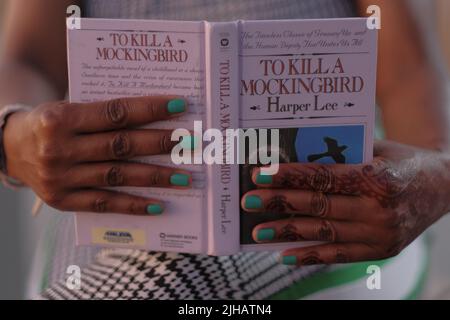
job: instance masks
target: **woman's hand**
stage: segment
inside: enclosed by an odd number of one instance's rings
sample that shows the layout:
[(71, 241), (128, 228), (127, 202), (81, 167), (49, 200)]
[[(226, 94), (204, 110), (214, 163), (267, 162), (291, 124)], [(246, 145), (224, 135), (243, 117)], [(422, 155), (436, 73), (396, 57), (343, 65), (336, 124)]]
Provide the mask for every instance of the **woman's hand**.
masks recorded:
[(450, 190), (450, 170), (449, 159), (442, 154), (385, 141), (376, 143), (375, 150), (375, 157), (372, 163), (360, 165), (330, 165), (293, 163), (280, 165), (278, 173), (273, 176), (262, 176), (259, 169), (255, 169), (252, 175), (253, 182), (261, 188), (247, 193), (242, 197), (242, 207), (250, 214), (261, 212), (275, 212), (292, 214), (292, 218), (263, 223), (253, 229), (253, 239), (258, 242), (303, 241), (325, 241), (326, 243), (313, 246), (287, 250), (282, 253), (282, 263), (297, 265), (343, 263), (387, 258), (396, 255), (434, 222), (450, 210), (449, 194)]
[(15, 113), (8, 118), (4, 133), (4, 142), (7, 159), (8, 174), (31, 187), (42, 200), (51, 206), (64, 211), (83, 211), (124, 213), (137, 215), (160, 214), (165, 208), (160, 201), (102, 189), (104, 187), (128, 186), (185, 188), (190, 186), (191, 178), (188, 172), (152, 165), (125, 161), (134, 157), (169, 153), (177, 142), (171, 141), (171, 130), (137, 129), (137, 127), (156, 121), (166, 120), (184, 113), (186, 106), (185, 100), (174, 97), (152, 97), (126, 98), (85, 104), (62, 102), (45, 103), (28, 112)]

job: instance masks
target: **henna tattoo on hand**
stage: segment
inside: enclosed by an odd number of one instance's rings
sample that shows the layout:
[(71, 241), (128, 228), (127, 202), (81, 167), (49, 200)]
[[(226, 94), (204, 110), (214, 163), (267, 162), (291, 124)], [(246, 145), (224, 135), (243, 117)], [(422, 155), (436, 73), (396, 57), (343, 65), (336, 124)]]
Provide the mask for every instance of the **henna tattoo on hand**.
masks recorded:
[[(391, 142), (378, 143), (379, 154), (371, 163), (347, 168), (343, 170), (335, 170), (336, 167), (317, 164), (290, 165), (288, 172), (278, 177), (276, 184), (288, 188), (303, 189), (315, 191), (311, 199), (310, 205), (312, 213), (318, 217), (325, 217), (330, 209), (329, 199), (323, 194), (330, 193), (353, 196), (358, 196), (362, 201), (369, 200), (366, 210), (370, 210), (370, 220), (364, 221), (368, 231), (367, 242), (372, 246), (376, 246), (379, 251), (373, 253), (376, 258), (387, 258), (398, 253), (433, 223), (450, 210), (450, 204), (448, 200), (450, 175), (450, 157), (442, 153), (417, 149), (412, 147)], [(336, 242), (336, 235), (332, 225), (324, 221), (317, 226), (316, 235), (320, 240)], [(299, 232), (292, 225), (288, 225), (280, 237), (288, 240), (300, 238)], [(313, 264), (322, 262), (318, 252), (313, 251), (306, 254), (302, 260), (301, 264)], [(335, 255), (335, 261), (341, 263), (348, 261), (348, 256), (343, 252), (338, 251)], [(376, 224), (377, 231), (371, 234), (371, 224)], [(351, 261), (360, 259), (352, 256)]]
[(294, 212), (296, 211), (295, 207), (290, 203), (288, 202), (286, 197), (282, 195), (278, 195), (271, 198), (270, 199), (266, 206), (266, 210), (274, 212), (277, 213), (286, 213), (287, 211)]
[(324, 264), (324, 261), (320, 258), (320, 254), (316, 251), (308, 251), (300, 260), (300, 264), (303, 265), (309, 265)]
[(277, 237), (278, 240), (290, 242), (297, 241), (301, 241), (306, 239), (300, 234), (295, 226), (291, 224), (288, 224), (283, 227), (280, 230)]
[(317, 233), (317, 240), (319, 241), (323, 241), (334, 242), (336, 239), (336, 233), (330, 221), (323, 220), (318, 228)]
[(311, 214), (318, 217), (324, 217), (327, 215), (329, 208), (330, 204), (329, 199), (327, 195), (321, 192), (314, 192), (311, 198), (310, 204), (311, 210)]
[[(410, 181), (405, 181), (404, 177), (390, 166), (386, 161), (378, 160), (370, 164), (364, 165), (361, 170), (354, 169), (344, 174), (336, 174), (331, 168), (324, 165), (305, 165), (302, 169), (293, 167), (288, 174), (279, 182), (288, 187), (298, 189), (310, 189), (318, 192), (327, 193), (338, 193), (350, 195), (363, 195), (371, 198), (375, 198), (383, 207), (395, 208), (399, 202), (399, 198), (405, 191), (407, 186)], [(304, 171), (305, 166), (310, 170)], [(319, 199), (321, 202), (325, 199)]]

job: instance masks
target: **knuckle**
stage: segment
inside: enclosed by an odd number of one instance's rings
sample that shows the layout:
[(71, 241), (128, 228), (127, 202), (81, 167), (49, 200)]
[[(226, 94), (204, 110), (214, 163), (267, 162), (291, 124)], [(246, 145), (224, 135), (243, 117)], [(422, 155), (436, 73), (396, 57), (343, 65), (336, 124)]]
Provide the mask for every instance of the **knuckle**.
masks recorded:
[(61, 123), (64, 118), (62, 114), (64, 109), (60, 107), (55, 107), (53, 108), (46, 108), (42, 110), (38, 117), (38, 127), (39, 132), (41, 132), (49, 134), (53, 134), (57, 132), (61, 127)]
[(128, 120), (130, 112), (131, 107), (128, 100), (124, 98), (118, 98), (120, 99), (115, 99), (107, 101), (105, 111), (106, 109), (105, 116), (107, 122), (114, 126), (118, 126), (126, 124)]
[(161, 185), (162, 183), (162, 175), (160, 171), (158, 170), (154, 170), (150, 176), (149, 186)]
[(328, 215), (330, 207), (330, 201), (328, 196), (322, 192), (315, 192), (312, 194), (310, 206), (311, 206), (311, 211), (312, 215), (319, 217), (325, 217)]
[(105, 213), (107, 210), (108, 206), (108, 202), (105, 198), (101, 197), (100, 197), (96, 199), (95, 199), (92, 204), (92, 211), (96, 213)]
[(115, 165), (110, 168), (107, 171), (104, 178), (106, 185), (111, 186), (120, 186), (124, 185), (124, 177), (122, 168), (118, 165)]
[(334, 174), (331, 170), (327, 168), (322, 166), (314, 171), (309, 177), (309, 184), (313, 190), (318, 191), (324, 192), (326, 193), (332, 191), (333, 186), (335, 183), (336, 178)]
[(172, 146), (173, 142), (172, 143), (170, 135), (164, 134), (161, 136), (160, 143), (160, 149), (162, 153), (168, 153), (172, 150)]
[(295, 207), (290, 203), (289, 202), (286, 196), (277, 192), (273, 191), (266, 191), (268, 199), (269, 199), (265, 204), (264, 206), (266, 210), (277, 213), (284, 213), (296, 211)]
[(316, 231), (316, 234), (317, 240), (322, 241), (335, 242), (337, 239), (336, 232), (334, 226), (330, 221), (326, 220), (322, 220), (319, 225)]
[(342, 246), (343, 247), (336, 247), (334, 250), (334, 261), (337, 263), (347, 263), (350, 261), (349, 256), (349, 255), (346, 249)]
[(122, 159), (131, 157), (132, 153), (131, 142), (128, 133), (124, 132), (118, 132), (113, 138), (110, 145), (111, 153), (113, 158)]
[(62, 196), (58, 191), (47, 188), (40, 195), (41, 199), (47, 204), (52, 207), (56, 209), (62, 209), (61, 205), (62, 201)]
[(60, 149), (57, 144), (52, 141), (42, 141), (39, 146), (37, 153), (37, 157), (40, 163), (45, 166), (51, 166), (60, 159), (61, 154)]
[(41, 186), (45, 189), (52, 189), (56, 186), (57, 186), (59, 181), (57, 176), (53, 174), (52, 170), (49, 168), (40, 168), (37, 172)]

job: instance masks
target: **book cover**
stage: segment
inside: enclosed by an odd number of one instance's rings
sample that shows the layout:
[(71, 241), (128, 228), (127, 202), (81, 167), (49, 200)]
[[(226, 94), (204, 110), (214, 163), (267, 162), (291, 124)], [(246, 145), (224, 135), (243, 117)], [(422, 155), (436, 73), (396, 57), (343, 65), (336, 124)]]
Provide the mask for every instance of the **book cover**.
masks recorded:
[[(202, 121), (203, 129), (216, 128), (224, 132), (228, 129), (256, 129), (257, 135), (279, 128), (279, 162), (362, 163), (372, 159), (375, 98), (376, 45), (376, 30), (367, 30), (365, 18), (346, 19), (212, 22), (199, 22), (144, 20), (81, 19), (81, 28), (68, 30), (69, 97), (72, 102), (87, 102), (124, 97), (151, 95), (181, 95), (189, 101), (188, 114), (169, 121), (150, 124), (149, 128), (171, 129), (182, 128), (195, 131), (194, 121)], [(309, 245), (305, 243), (255, 244), (251, 238), (251, 230), (259, 222), (287, 217), (278, 213), (248, 214), (240, 209), (240, 198), (243, 193), (254, 188), (249, 175), (253, 167), (260, 164), (247, 161), (240, 165), (224, 163), (211, 164), (182, 164), (183, 169), (193, 172), (193, 188), (189, 190), (153, 188), (120, 188), (126, 192), (164, 200), (167, 207), (163, 215), (155, 217), (85, 213), (76, 213), (77, 241), (78, 245), (93, 245), (221, 255), (253, 250), (277, 250), (291, 246)], [(169, 154), (140, 158), (132, 160), (167, 166), (175, 166)], [(250, 148), (233, 146), (235, 153)], [(244, 152), (246, 160), (252, 157), (251, 152)], [(201, 147), (194, 156), (203, 156)], [(223, 158), (229, 150), (224, 148)]]
[[(372, 159), (375, 110), (377, 31), (367, 29), (366, 19), (360, 18), (346, 19), (302, 20), (290, 21), (242, 21), (240, 25), (241, 44), (240, 49), (240, 128), (279, 128), (279, 142), (277, 147), (280, 163), (295, 162), (332, 164), (336, 163), (353, 164), (368, 162)], [(251, 231), (257, 224), (273, 220), (290, 218), (288, 214), (280, 213), (279, 203), (274, 202), (268, 205), (273, 207), (273, 212), (250, 214), (241, 209), (240, 224), (240, 239), (244, 250), (276, 250), (299, 246), (299, 243), (256, 244), (251, 237)], [(255, 188), (249, 176), (254, 164), (241, 165), (240, 176), (240, 195)]]

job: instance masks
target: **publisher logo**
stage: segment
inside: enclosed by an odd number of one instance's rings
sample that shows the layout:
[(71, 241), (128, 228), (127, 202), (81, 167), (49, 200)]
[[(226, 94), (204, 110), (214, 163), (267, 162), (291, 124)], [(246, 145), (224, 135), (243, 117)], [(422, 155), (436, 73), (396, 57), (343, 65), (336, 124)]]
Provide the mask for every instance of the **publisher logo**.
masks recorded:
[(228, 47), (229, 45), (229, 39), (227, 38), (224, 38), (220, 39), (220, 46), (223, 47)]

